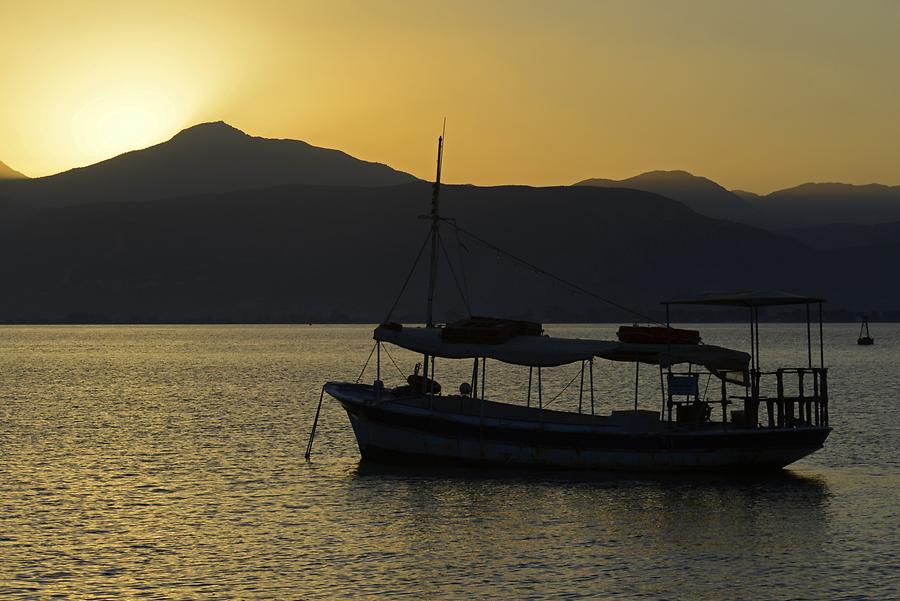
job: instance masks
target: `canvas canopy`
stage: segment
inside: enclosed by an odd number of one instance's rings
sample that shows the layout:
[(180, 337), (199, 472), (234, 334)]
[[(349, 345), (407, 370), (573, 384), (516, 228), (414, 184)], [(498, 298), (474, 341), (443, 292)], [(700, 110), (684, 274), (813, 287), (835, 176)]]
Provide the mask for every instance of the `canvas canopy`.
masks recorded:
[[(703, 366), (720, 377), (725, 377), (726, 372), (746, 372), (751, 356), (743, 352), (711, 345), (664, 345), (627, 343), (603, 340), (555, 338), (544, 336), (514, 336), (501, 343), (489, 344), (447, 342), (442, 339), (440, 328), (404, 327), (400, 329), (380, 326), (374, 330), (374, 340), (392, 344), (411, 351), (437, 357), (458, 359), (484, 357), (512, 364), (535, 367), (553, 367), (591, 359), (595, 357), (615, 361), (639, 362), (666, 367), (681, 363), (690, 363)], [(744, 379), (735, 374), (728, 374), (728, 380)]]

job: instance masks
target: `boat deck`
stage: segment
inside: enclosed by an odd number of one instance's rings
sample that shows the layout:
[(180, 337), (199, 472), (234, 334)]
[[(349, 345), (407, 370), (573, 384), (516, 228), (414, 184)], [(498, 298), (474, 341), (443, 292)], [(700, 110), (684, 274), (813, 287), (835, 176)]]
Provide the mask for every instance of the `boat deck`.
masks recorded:
[(617, 410), (607, 415), (563, 411), (484, 400), (458, 395), (396, 395), (389, 389), (385, 389), (377, 397), (373, 386), (366, 384), (333, 383), (332, 385), (340, 388), (343, 396), (353, 398), (364, 404), (389, 404), (446, 416), (518, 422), (524, 424), (542, 424), (546, 426), (582, 426), (593, 429), (597, 428), (639, 432), (656, 432), (677, 430), (694, 431), (722, 431), (726, 426), (720, 421), (710, 421), (699, 424), (680, 424), (661, 421), (659, 412), (648, 410)]

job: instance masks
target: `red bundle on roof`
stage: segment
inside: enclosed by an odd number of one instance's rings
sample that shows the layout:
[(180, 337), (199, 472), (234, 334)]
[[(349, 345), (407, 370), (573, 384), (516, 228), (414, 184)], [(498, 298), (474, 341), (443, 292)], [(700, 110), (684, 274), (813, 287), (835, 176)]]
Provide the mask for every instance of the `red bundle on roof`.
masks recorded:
[(441, 331), (441, 337), (444, 342), (491, 344), (499, 344), (515, 336), (538, 336), (542, 334), (542, 324), (533, 322), (489, 317), (473, 317), (447, 324)]
[(634, 326), (622, 326), (618, 329), (617, 336), (619, 341), (627, 343), (695, 345), (700, 343), (701, 339), (699, 330), (695, 330), (656, 326)]

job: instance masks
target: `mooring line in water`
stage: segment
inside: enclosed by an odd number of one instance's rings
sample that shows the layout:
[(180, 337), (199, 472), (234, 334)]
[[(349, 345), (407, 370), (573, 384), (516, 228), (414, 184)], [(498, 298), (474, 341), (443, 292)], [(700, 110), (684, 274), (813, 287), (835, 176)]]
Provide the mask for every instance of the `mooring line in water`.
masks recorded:
[(313, 424), (311, 430), (305, 455), (305, 460), (310, 461), (311, 452), (318, 421), (322, 404), (324, 398), (325, 386), (323, 385)]

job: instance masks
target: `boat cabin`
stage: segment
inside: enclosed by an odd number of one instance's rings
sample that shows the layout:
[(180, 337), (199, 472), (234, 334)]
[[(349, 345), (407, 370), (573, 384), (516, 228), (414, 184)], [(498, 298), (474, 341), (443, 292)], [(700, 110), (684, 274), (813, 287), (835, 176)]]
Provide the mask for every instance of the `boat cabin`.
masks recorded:
[[(439, 327), (410, 327), (391, 322), (375, 328), (376, 378), (371, 388), (375, 404), (387, 399), (439, 411), (444, 407), (464, 412), (481, 413), (486, 402), (491, 413), (545, 421), (545, 389), (541, 369), (579, 363), (577, 412), (552, 411), (554, 420), (569, 412), (568, 421), (596, 424), (613, 417), (644, 428), (691, 429), (698, 430), (725, 429), (787, 428), (828, 425), (827, 377), (822, 346), (821, 299), (778, 293), (744, 293), (724, 295), (711, 295), (666, 301), (666, 326), (622, 326), (616, 340), (550, 338), (539, 323), (475, 316)], [(807, 309), (807, 366), (783, 366), (767, 370), (762, 368), (759, 338), (759, 308), (763, 306), (805, 304)], [(750, 315), (750, 353), (702, 343), (699, 331), (673, 328), (669, 321), (672, 306), (688, 304), (747, 307)], [(604, 415), (599, 415), (594, 380), (594, 363), (597, 359), (635, 364), (634, 408), (613, 407), (603, 398)], [(525, 412), (513, 409), (519, 402), (484, 397), (488, 359), (528, 368), (522, 375)], [(381, 344), (394, 345), (422, 355), (422, 374), (417, 370), (398, 386), (386, 388), (381, 378)], [(437, 359), (472, 359), (471, 378), (461, 384), (458, 394), (446, 393), (437, 380)], [(657, 367), (659, 374), (659, 410), (652, 412), (638, 409), (638, 374), (641, 364)], [(813, 303), (820, 307), (819, 332), (819, 365), (814, 367), (810, 312)]]
[[(742, 408), (731, 410), (731, 424), (736, 427), (788, 428), (799, 426), (828, 427), (828, 394), (827, 371), (824, 360), (823, 315), (822, 309), (824, 298), (806, 297), (784, 292), (769, 292), (749, 291), (729, 294), (710, 293), (692, 297), (669, 300), (665, 302), (667, 324), (670, 324), (672, 305), (698, 305), (747, 308), (749, 315), (749, 329), (750, 367), (743, 394), (733, 395), (727, 390), (723, 379), (720, 401), (724, 413), (726, 407), (736, 401), (742, 404)], [(759, 322), (760, 307), (799, 305), (805, 306), (806, 328), (807, 364), (803, 366), (785, 366), (763, 369), (760, 347)], [(817, 306), (818, 334), (818, 366), (814, 365), (811, 307)], [(672, 372), (670, 378), (679, 376)]]

